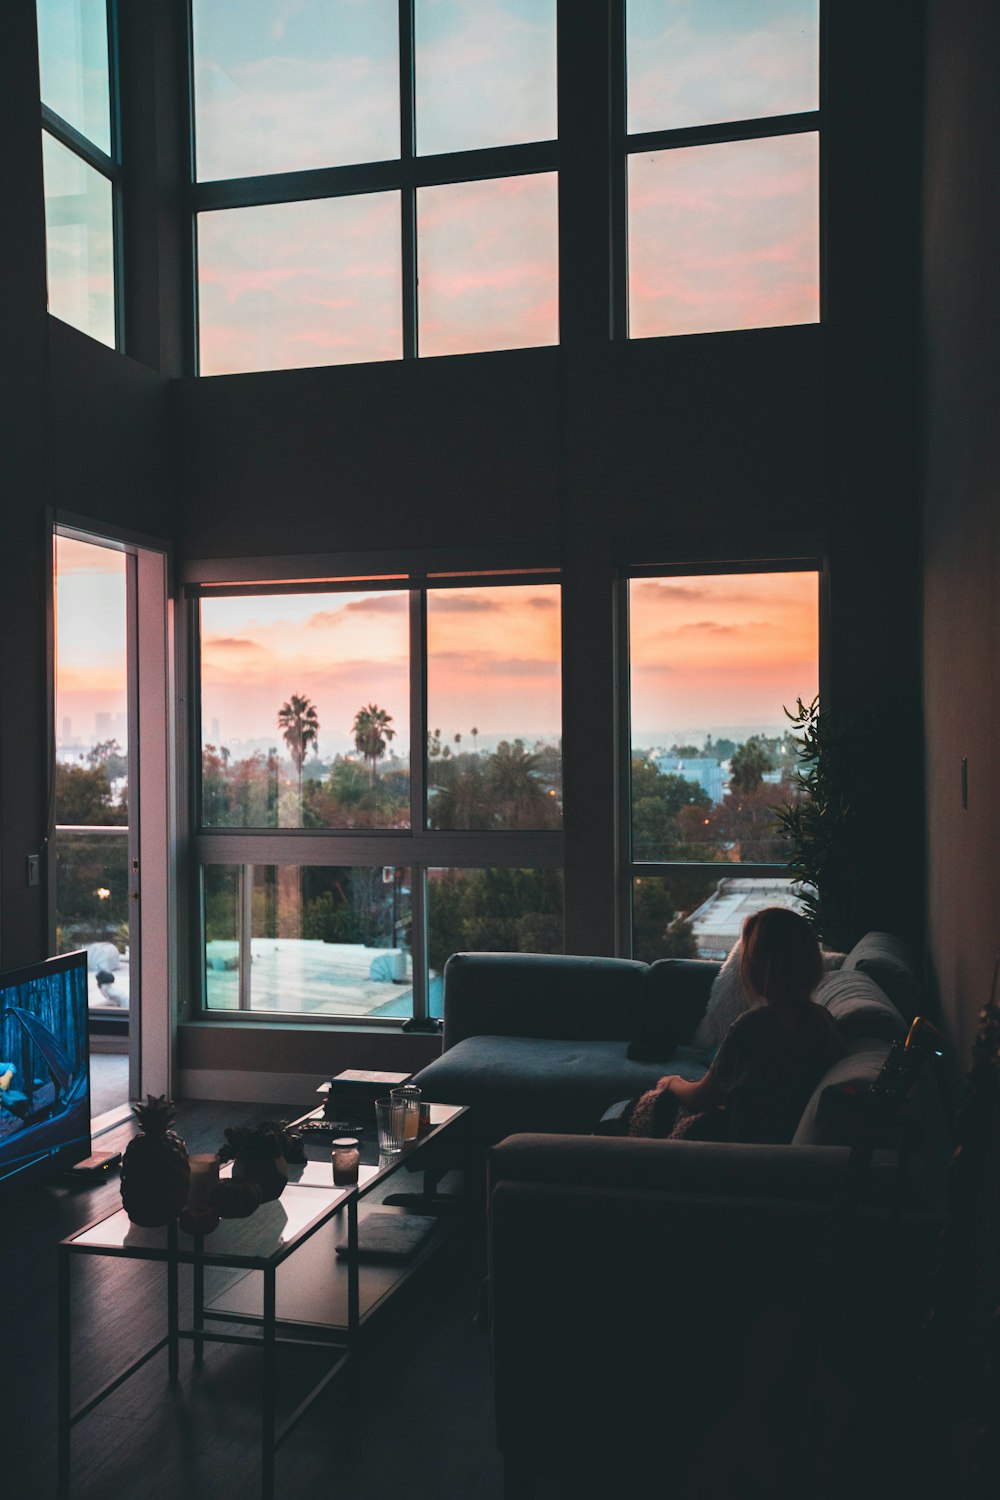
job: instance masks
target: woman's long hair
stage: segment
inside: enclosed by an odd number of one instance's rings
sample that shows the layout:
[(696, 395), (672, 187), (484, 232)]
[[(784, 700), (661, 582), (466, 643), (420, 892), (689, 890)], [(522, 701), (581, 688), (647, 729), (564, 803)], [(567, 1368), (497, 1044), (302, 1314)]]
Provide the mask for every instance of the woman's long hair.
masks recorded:
[(744, 987), (769, 1003), (777, 1005), (794, 1005), (807, 1002), (823, 974), (822, 958), (818, 942), (806, 919), (794, 911), (780, 907), (768, 907), (747, 917), (742, 930), (741, 975)]

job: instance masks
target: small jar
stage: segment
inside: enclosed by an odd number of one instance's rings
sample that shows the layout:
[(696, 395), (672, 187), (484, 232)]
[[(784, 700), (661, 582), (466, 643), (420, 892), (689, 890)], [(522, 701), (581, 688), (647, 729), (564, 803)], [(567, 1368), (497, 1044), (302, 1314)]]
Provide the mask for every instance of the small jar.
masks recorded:
[(345, 1137), (336, 1139), (331, 1144), (332, 1167), (334, 1185), (341, 1186), (355, 1185), (358, 1181), (360, 1156), (358, 1138)]

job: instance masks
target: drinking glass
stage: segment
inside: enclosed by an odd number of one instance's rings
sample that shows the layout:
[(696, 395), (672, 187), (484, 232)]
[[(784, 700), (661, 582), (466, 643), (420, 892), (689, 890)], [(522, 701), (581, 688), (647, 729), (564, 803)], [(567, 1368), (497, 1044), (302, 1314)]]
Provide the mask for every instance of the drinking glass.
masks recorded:
[(421, 1090), (415, 1085), (409, 1084), (390, 1090), (390, 1098), (403, 1105), (405, 1112), (403, 1131), (403, 1140), (408, 1143), (416, 1139), (419, 1129)]
[(375, 1100), (375, 1105), (378, 1143), (380, 1153), (391, 1155), (397, 1154), (402, 1150), (407, 1109), (404, 1103), (389, 1096)]

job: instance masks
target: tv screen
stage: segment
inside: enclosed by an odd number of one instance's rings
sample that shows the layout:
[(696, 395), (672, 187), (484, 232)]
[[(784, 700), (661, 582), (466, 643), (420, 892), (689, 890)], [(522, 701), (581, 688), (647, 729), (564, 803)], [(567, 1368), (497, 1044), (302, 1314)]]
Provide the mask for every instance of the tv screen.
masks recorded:
[(12, 1178), (54, 1165), (69, 1165), (90, 1154), (90, 1098), (87, 1023), (87, 954), (82, 951), (47, 960), (20, 970), (0, 974), (0, 1187)]

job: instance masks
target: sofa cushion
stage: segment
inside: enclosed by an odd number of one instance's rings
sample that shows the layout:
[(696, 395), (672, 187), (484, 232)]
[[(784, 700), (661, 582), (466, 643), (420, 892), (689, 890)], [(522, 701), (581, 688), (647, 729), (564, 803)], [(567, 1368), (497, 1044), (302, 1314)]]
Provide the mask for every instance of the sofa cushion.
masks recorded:
[[(849, 1045), (847, 1053), (830, 1067), (817, 1085), (803, 1113), (792, 1141), (792, 1145), (827, 1145), (850, 1146), (854, 1141), (865, 1110), (870, 1088), (877, 1078), (890, 1049), (888, 1041), (862, 1040)], [(888, 1147), (897, 1144), (897, 1129), (890, 1118), (881, 1123), (876, 1136), (876, 1145)]]
[(870, 932), (861, 939), (844, 959), (844, 969), (859, 971), (873, 978), (908, 1023), (922, 1008), (922, 994), (911, 950), (901, 938), (886, 932)]
[(868, 1038), (890, 1041), (903, 1038), (906, 1028), (903, 1018), (876, 982), (863, 972), (845, 967), (823, 977), (813, 995), (814, 1001), (826, 1008), (833, 1017), (845, 1042)]
[(631, 1039), (640, 1030), (647, 965), (635, 961), (602, 957), (524, 954), (461, 953), (450, 956), (444, 969), (444, 1048), (448, 1050), (464, 1039), (479, 1035), (528, 1038)]
[[(577, 1041), (501, 1036), (477, 1036), (464, 1039), (413, 1078), (428, 1100), (469, 1105), (505, 1129), (592, 1131), (610, 1103), (649, 1090), (665, 1071), (660, 1062), (642, 1063), (628, 1060), (625, 1040)], [(672, 1061), (671, 1070), (695, 1081), (705, 1074), (705, 1064), (688, 1057)]]
[(667, 959), (654, 962), (646, 973), (641, 1028), (628, 1049), (628, 1057), (637, 1061), (668, 1061), (674, 1057), (678, 1047), (690, 1042), (706, 1010), (714, 980), (721, 967), (718, 963), (695, 959)]

